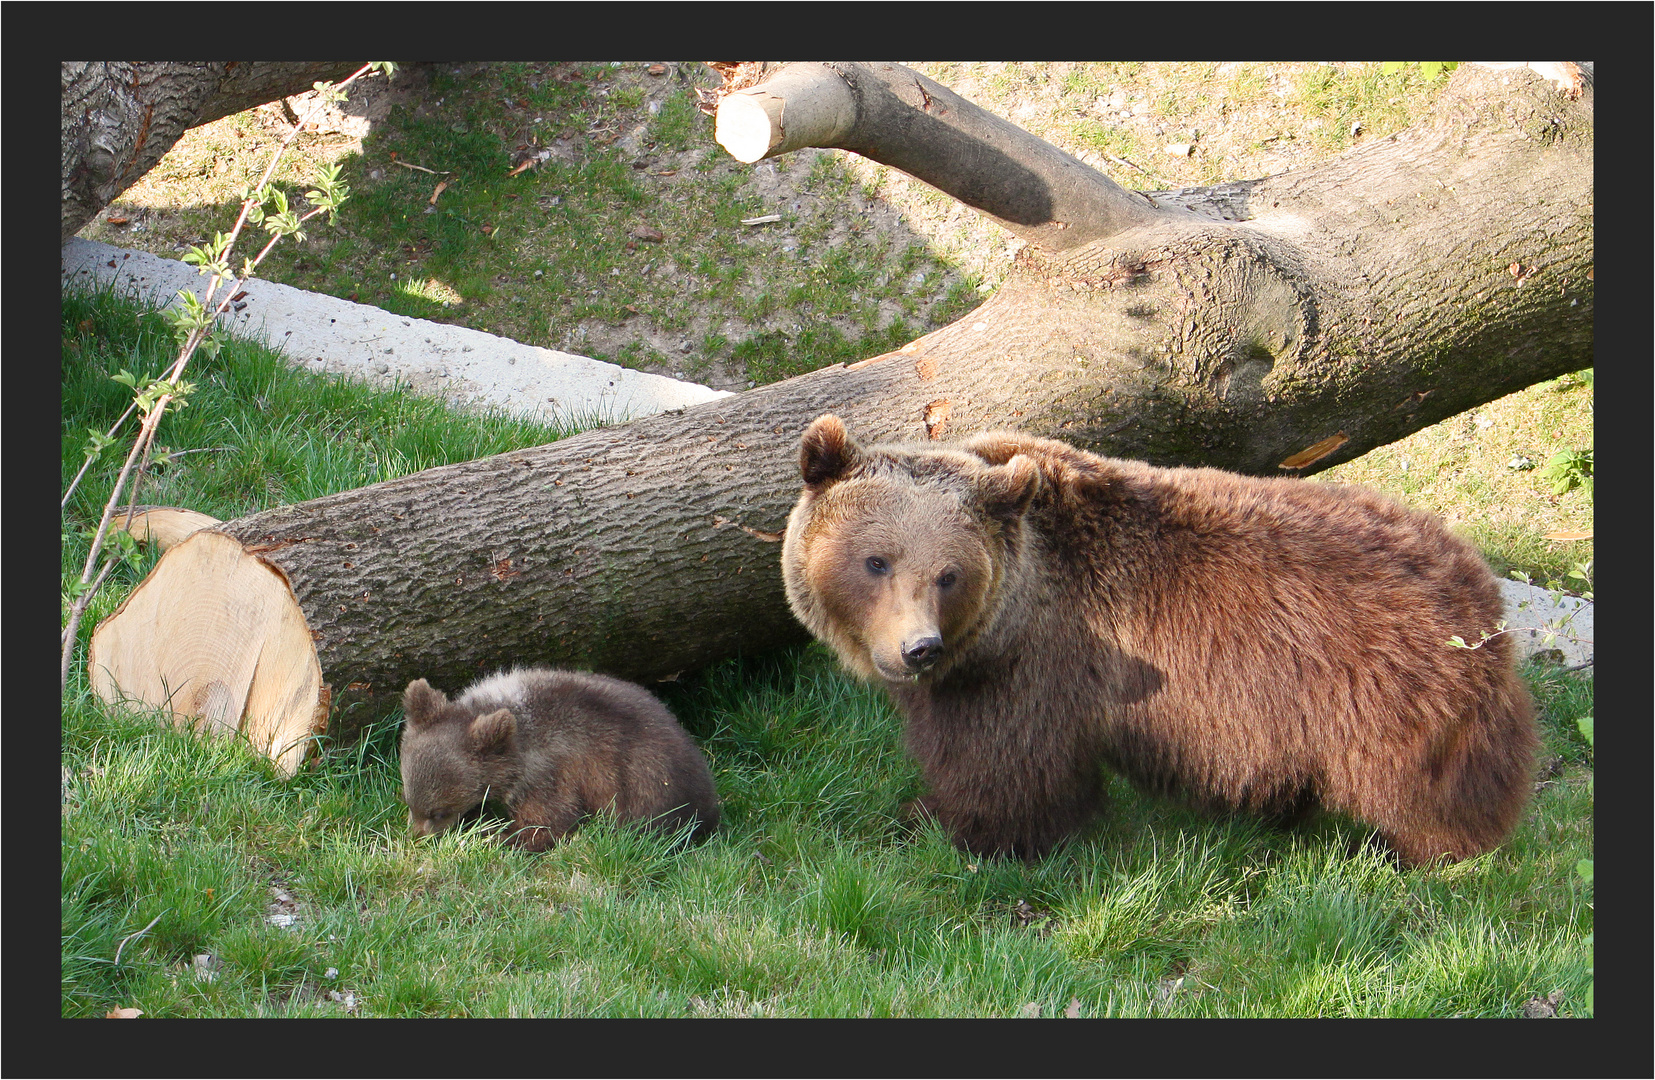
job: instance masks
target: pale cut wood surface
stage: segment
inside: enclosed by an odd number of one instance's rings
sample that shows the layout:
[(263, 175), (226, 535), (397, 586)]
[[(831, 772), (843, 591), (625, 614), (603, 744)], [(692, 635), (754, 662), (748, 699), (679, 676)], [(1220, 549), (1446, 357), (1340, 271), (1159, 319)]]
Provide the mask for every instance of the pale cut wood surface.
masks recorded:
[(232, 538), (210, 530), (199, 532), (168, 551), (149, 576), (94, 633), (89, 651), (89, 673), (93, 690), (106, 701), (133, 700), (169, 711), (177, 725), (242, 736), (272, 759), (285, 775), (293, 775), (314, 748), (308, 737), (327, 723), (326, 694), (304, 619), (281, 575), (249, 554)]

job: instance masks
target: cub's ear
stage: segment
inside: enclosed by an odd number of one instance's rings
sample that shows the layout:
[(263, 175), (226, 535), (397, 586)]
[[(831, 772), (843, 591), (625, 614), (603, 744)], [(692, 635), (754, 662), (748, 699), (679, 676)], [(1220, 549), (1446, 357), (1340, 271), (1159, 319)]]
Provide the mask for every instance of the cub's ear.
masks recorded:
[(1029, 456), (1018, 454), (1012, 456), (1005, 464), (984, 469), (977, 483), (978, 496), (985, 511), (992, 518), (1008, 522), (1018, 519), (1025, 513), (1030, 502), (1039, 491), (1043, 483), (1039, 466)]
[(514, 715), (507, 709), (501, 709), (492, 713), (480, 716), (472, 721), (468, 733), (474, 748), (480, 751), (497, 753), (506, 752), (513, 747), (517, 725)]
[(403, 701), (406, 722), (412, 726), (419, 726), (435, 719), (437, 714), (448, 704), (448, 700), (442, 692), (433, 688), (424, 678), (413, 680), (405, 689)]
[(860, 449), (850, 437), (842, 421), (834, 414), (824, 414), (811, 423), (803, 435), (800, 456), (801, 474), (807, 487), (818, 492), (842, 478), (856, 465), (860, 458)]

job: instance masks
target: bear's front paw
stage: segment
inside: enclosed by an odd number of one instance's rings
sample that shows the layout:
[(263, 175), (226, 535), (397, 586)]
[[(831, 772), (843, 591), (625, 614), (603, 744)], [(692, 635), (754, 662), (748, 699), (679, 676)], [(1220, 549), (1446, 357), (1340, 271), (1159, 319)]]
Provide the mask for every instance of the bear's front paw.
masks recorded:
[(507, 842), (518, 849), (530, 852), (540, 852), (549, 849), (560, 839), (562, 834), (549, 825), (525, 824), (519, 823), (507, 837)]

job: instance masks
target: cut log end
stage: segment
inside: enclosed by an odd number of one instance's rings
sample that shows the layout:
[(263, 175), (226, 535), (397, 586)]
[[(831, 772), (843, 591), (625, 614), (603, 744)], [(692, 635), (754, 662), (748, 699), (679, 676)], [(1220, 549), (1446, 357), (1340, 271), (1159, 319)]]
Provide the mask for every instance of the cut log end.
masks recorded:
[(315, 737), (326, 729), (330, 691), (322, 680), (319, 659), (302, 611), (284, 578), (226, 534), (208, 529), (196, 532), (166, 552), (151, 573), (94, 632), (89, 651), (89, 675), (93, 691), (107, 703), (133, 702), (167, 711), (178, 725), (200, 730), (238, 733), (274, 762), (283, 774), (291, 777), (317, 750)]

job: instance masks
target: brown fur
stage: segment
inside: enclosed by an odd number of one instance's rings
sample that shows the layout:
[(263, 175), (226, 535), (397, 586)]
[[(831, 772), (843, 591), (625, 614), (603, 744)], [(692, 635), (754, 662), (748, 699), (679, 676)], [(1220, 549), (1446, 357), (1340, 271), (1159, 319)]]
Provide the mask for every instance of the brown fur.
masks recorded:
[(1528, 693), (1514, 671), (1510, 639), (1501, 635), (1470, 651), (1446, 644), (1454, 634), (1476, 643), (1503, 615), (1497, 584), (1479, 555), (1440, 522), (1364, 489), (1292, 479), (1254, 479), (1210, 469), (1167, 469), (1096, 456), (1051, 440), (988, 432), (953, 448), (927, 444), (858, 447), (835, 416), (822, 416), (805, 433), (801, 457), (805, 488), (789, 520), (783, 551), (784, 580), (793, 610), (855, 673), (883, 681), (907, 718), (906, 739), (931, 789), (921, 803), (970, 851), (1036, 857), (1089, 822), (1100, 807), (1102, 762), (1149, 790), (1178, 794), (1214, 812), (1250, 811), (1287, 823), (1323, 806), (1371, 823), (1406, 865), (1471, 857), (1504, 841), (1525, 806), (1537, 740)]
[(417, 836), (440, 833), (490, 798), (506, 804), (514, 819), (509, 841), (532, 852), (545, 849), (570, 832), (583, 817), (605, 810), (621, 821), (644, 821), (670, 830), (694, 820), (697, 840), (714, 831), (721, 815), (712, 777), (702, 753), (663, 705), (641, 687), (601, 675), (546, 669), (520, 669), (482, 679), (452, 701), (421, 678), (410, 683), (403, 695), (406, 719), (401, 746), (401, 769), (410, 825)]

